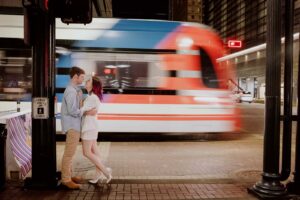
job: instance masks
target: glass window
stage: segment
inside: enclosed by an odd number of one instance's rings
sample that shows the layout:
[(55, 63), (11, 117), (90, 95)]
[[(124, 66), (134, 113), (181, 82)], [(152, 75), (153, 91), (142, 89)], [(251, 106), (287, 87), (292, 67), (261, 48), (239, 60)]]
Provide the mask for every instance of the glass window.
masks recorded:
[(31, 97), (32, 80), (31, 71), (31, 50), (19, 50), (0, 50), (0, 100), (29, 100)]
[(97, 75), (103, 80), (104, 87), (111, 88), (136, 88), (140, 87), (142, 88), (151, 87), (156, 87), (155, 81), (151, 80), (149, 67), (155, 67), (150, 65), (152, 64), (147, 62), (131, 61), (123, 61), (119, 60), (117, 61), (97, 61)]
[[(152, 92), (160, 85), (160, 81), (163, 76), (166, 76), (166, 72), (160, 68), (160, 54), (139, 54), (130, 52), (126, 53), (96, 53), (74, 52), (71, 56), (74, 65), (82, 66), (86, 73), (87, 74), (93, 74), (101, 79), (105, 92), (114, 93), (121, 93), (140, 94)], [(58, 71), (58, 77), (67, 78), (67, 77), (62, 76), (68, 74), (68, 69), (64, 70), (60, 68)], [(57, 83), (58, 89), (60, 93), (65, 86)], [(62, 79), (57, 78), (61, 83)]]
[(201, 67), (202, 79), (205, 86), (209, 88), (219, 88), (218, 80), (216, 74), (213, 64), (209, 56), (204, 49), (200, 49), (201, 63)]

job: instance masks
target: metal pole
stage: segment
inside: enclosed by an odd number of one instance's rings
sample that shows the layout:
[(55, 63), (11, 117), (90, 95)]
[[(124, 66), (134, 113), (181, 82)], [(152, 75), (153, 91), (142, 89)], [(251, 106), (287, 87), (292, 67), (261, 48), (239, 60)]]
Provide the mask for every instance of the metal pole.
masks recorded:
[(7, 131), (5, 125), (0, 123), (0, 157), (0, 190), (5, 187), (6, 181), (6, 145)]
[[(300, 50), (299, 48), (298, 56), (299, 57), (298, 62), (298, 81), (297, 90), (298, 96), (297, 119), (296, 141), (295, 160), (295, 168), (294, 177), (293, 181), (287, 184), (288, 191), (292, 193), (300, 195), (300, 153), (300, 111), (299, 101), (300, 97), (300, 55)], [(298, 39), (299, 43), (299, 47), (300, 47), (300, 39)]]
[[(56, 167), (56, 149), (55, 136), (56, 132), (54, 111), (55, 83), (55, 19), (51, 9), (52, 5), (49, 3), (49, 12), (45, 12), (39, 11), (33, 19), (35, 36), (33, 43), (33, 79), (32, 98), (39, 97), (48, 98), (49, 106), (48, 104), (49, 116), (47, 119), (40, 119), (32, 118), (32, 178), (25, 181), (25, 187), (30, 188), (53, 188), (57, 186)], [(49, 1), (51, 4), (53, 1)]]
[(292, 121), (292, 106), (293, 90), (292, 86), (293, 82), (293, 33), (294, 11), (294, 0), (286, 0), (285, 3), (285, 58), (284, 81), (284, 117), (283, 128), (282, 155), (281, 180), (282, 181), (286, 180), (290, 176), (291, 166), (291, 143)]
[(264, 150), (263, 157), (263, 167), (262, 180), (258, 182), (251, 188), (247, 191), (261, 198), (280, 198), (286, 195), (286, 190), (283, 184), (280, 183), (279, 166), (280, 144), (280, 80), (281, 48), (281, 0), (267, 0), (267, 28), (266, 69), (266, 93), (265, 116)]

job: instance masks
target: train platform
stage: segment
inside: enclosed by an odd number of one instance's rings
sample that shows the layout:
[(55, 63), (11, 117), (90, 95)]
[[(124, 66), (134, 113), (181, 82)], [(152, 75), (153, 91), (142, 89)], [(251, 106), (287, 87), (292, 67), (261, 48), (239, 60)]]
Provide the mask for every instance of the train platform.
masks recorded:
[[(257, 199), (247, 193), (247, 188), (251, 186), (260, 179), (260, 175), (262, 167), (262, 144), (263, 140), (261, 135), (252, 134), (252, 135), (245, 134), (244, 136), (236, 136), (236, 139), (209, 140), (173, 141), (151, 142), (99, 142), (98, 144), (102, 157), (103, 162), (113, 169), (113, 179), (110, 185), (101, 184), (97, 185), (90, 185), (87, 181), (82, 185), (82, 189), (77, 191), (65, 190), (59, 187), (54, 190), (24, 190), (22, 181), (8, 181), (4, 190), (0, 192), (0, 200), (9, 200), (13, 199), (20, 200), (26, 199), (65, 200), (112, 199), (128, 200), (133, 199), (221, 199), (233, 200), (246, 199)], [(79, 175), (87, 180), (92, 178), (95, 170), (94, 166), (82, 155), (81, 145), (79, 144), (73, 164), (73, 169), (74, 175)], [(64, 146), (64, 142), (57, 142), (57, 169), (60, 170), (61, 166), (61, 162)]]

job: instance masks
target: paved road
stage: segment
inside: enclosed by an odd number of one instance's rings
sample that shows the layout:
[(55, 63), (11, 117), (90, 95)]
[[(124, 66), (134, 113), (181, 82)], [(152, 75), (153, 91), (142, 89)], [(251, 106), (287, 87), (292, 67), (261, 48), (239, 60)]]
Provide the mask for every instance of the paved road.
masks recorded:
[(237, 104), (240, 109), (241, 113), (241, 122), (242, 132), (246, 133), (255, 134), (263, 134), (264, 130), (264, 114), (265, 106), (264, 104), (260, 104), (252, 103), (251, 104), (247, 103), (239, 103), (241, 104)]
[[(251, 103), (253, 104), (245, 103), (240, 103), (242, 104), (237, 104), (241, 111), (241, 112), (242, 132), (246, 133), (255, 134), (264, 134), (264, 125), (265, 105), (263, 104), (259, 104)], [(292, 130), (295, 135), (296, 127), (296, 122), (293, 122), (293, 128)], [(297, 109), (295, 106), (293, 109), (293, 115), (297, 115)], [(283, 113), (283, 107), (281, 107), (281, 113)]]

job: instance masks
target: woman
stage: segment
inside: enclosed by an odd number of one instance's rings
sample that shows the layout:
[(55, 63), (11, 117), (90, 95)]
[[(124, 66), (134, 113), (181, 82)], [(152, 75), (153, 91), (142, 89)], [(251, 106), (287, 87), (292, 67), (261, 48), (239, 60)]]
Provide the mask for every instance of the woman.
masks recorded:
[[(91, 116), (85, 115), (82, 119), (82, 126), (81, 135), (83, 151), (83, 155), (89, 159), (96, 167), (96, 175), (95, 179), (90, 180), (89, 183), (96, 184), (100, 180), (101, 176), (101, 171), (107, 179), (106, 183), (110, 182), (112, 178), (112, 169), (105, 167), (100, 158), (100, 153), (97, 146), (97, 142), (98, 132), (97, 125), (96, 116)], [(100, 100), (102, 100), (102, 91), (103, 91), (101, 82), (98, 78), (93, 76), (94, 77), (87, 77), (85, 87), (88, 93), (88, 95), (84, 101), (80, 111), (84, 113), (84, 112), (93, 108), (95, 108), (99, 111), (100, 104)]]

